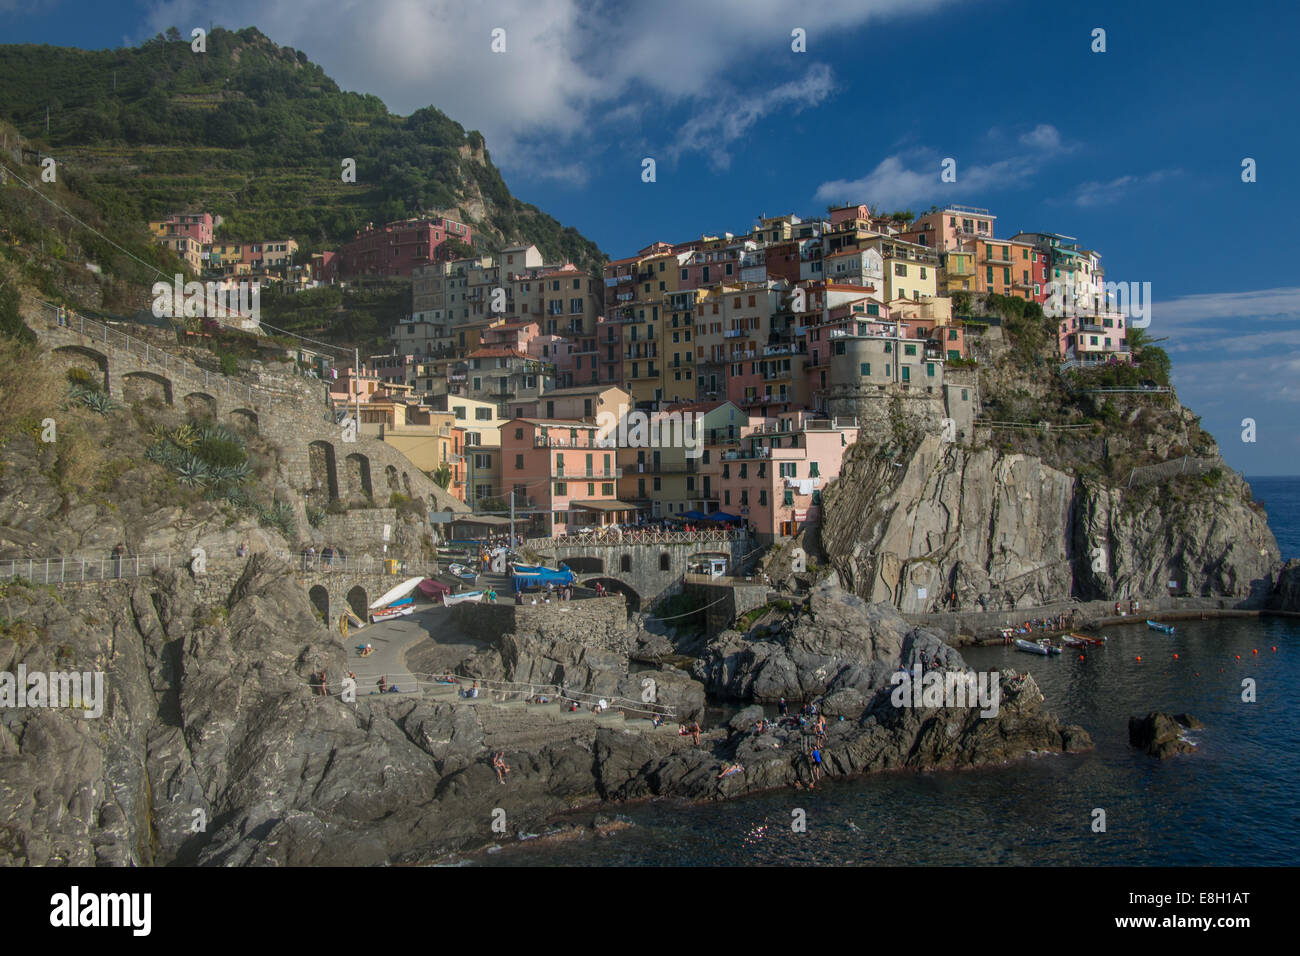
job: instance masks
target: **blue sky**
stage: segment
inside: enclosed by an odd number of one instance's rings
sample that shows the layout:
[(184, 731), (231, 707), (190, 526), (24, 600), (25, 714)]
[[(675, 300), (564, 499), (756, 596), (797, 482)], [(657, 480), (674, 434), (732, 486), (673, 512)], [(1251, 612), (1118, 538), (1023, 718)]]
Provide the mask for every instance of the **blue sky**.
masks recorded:
[[(1069, 234), (1102, 253), (1108, 280), (1150, 282), (1155, 301), (1149, 335), (1167, 338), (1180, 398), (1218, 439), (1227, 462), (1248, 474), (1300, 474), (1300, 279), (1295, 268), (1299, 243), (1286, 215), (1300, 209), (1294, 162), (1300, 147), (1294, 113), (1300, 9), (1280, 0), (1225, 6), (1208, 2), (1094, 2), (1074, 4), (1021, 0), (833, 0), (805, 6), (772, 0), (669, 0), (635, 5), (574, 0), (443, 1), (439, 0), (231, 0), (221, 3), (0, 2), (0, 39), (88, 47), (129, 45), (170, 26), (256, 26), (277, 42), (303, 50), (346, 88), (376, 94), (401, 114), (430, 103), (484, 135), (513, 192), (593, 238), (614, 258), (653, 242), (748, 228), (758, 214), (816, 214), (838, 199), (920, 210), (945, 201), (987, 206), (997, 215), (997, 235), (1035, 229)], [(957, 161), (957, 183), (939, 182), (940, 162)], [(656, 159), (657, 182), (640, 181), (644, 157)], [(1093, 28), (1106, 30), (1106, 53), (1091, 52)], [(806, 30), (806, 53), (792, 52), (791, 30)], [(1257, 182), (1241, 182), (1245, 157), (1257, 162)], [(505, 29), (505, 53), (489, 50), (494, 28)], [(1240, 440), (1245, 417), (1256, 423), (1256, 443)]]

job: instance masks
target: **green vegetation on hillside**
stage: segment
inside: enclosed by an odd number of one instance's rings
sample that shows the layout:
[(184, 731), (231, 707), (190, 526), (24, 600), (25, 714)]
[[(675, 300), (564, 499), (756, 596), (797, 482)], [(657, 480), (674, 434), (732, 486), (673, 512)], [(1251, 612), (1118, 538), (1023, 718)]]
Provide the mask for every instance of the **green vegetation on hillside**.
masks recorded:
[[(476, 131), (468, 131), (432, 106), (404, 117), (391, 114), (378, 97), (343, 91), (301, 52), (277, 46), (253, 27), (236, 32), (217, 28), (206, 38), (206, 53), (192, 53), (189, 41), (173, 29), (136, 48), (94, 51), (31, 45), (0, 46), (0, 114), (26, 136), (48, 141), (68, 182), (118, 228), (139, 228), (148, 220), (181, 210), (207, 210), (224, 218), (218, 237), (237, 240), (295, 237), (306, 252), (332, 246), (365, 225), (441, 210), (450, 212), (482, 197), (487, 212), (482, 222), (472, 222), (486, 247), (521, 240), (536, 243), (548, 260), (570, 259), (588, 268), (604, 260), (598, 248), (580, 234), (511, 195)], [(356, 184), (342, 182), (342, 161), (356, 160)]]

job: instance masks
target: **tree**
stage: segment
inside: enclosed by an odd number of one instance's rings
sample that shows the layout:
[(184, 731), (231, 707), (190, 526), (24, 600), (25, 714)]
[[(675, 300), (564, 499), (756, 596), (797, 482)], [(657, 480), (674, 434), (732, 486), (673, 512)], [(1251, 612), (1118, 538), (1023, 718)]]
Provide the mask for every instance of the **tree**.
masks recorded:
[(441, 488), (445, 490), (449, 487), (453, 476), (452, 471), (448, 464), (443, 463), (435, 470), (429, 473), (429, 477)]

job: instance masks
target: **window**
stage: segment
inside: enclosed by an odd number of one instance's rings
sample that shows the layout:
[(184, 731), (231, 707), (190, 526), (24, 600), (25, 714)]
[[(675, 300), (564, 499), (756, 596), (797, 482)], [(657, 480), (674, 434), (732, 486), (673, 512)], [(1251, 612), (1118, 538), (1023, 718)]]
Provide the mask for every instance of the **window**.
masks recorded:
[(786, 506), (792, 506), (794, 502), (793, 490), (786, 490), (783, 495), (783, 504)]
[(820, 477), (819, 470), (819, 462), (813, 459), (809, 464), (809, 477), (811, 478)]
[(864, 377), (870, 376), (871, 370), (870, 363), (860, 363), (860, 375)]
[(611, 483), (603, 483), (601, 487), (601, 495), (612, 496), (614, 495), (614, 485)]
[(567, 483), (561, 482), (557, 482), (554, 487), (555, 488), (554, 493), (557, 496), (567, 496)]
[(957, 331), (954, 329), (950, 329), (948, 335), (949, 341), (956, 341), (958, 336), (957, 335)]
[(670, 555), (666, 552), (661, 552), (659, 556), (659, 569), (662, 571), (666, 571), (670, 570)]
[(906, 356), (915, 356), (917, 353), (917, 346), (913, 344), (905, 344), (904, 348)]
[(906, 382), (910, 381), (910, 366), (903, 366), (901, 370), (902, 372), (902, 381)]
[(765, 488), (759, 490), (759, 505), (765, 507), (768, 503), (768, 496), (767, 489)]
[(927, 363), (927, 377), (935, 377), (935, 365), (932, 363)]
[(631, 556), (625, 554), (620, 557), (620, 571), (625, 572), (631, 572)]
[(903, 277), (907, 277), (907, 266), (904, 264), (895, 264), (894, 271), (895, 276)]
[(797, 477), (797, 462), (781, 462), (779, 465), (779, 476), (793, 478)]
[(524, 456), (521, 454), (517, 454), (515, 457), (515, 470), (522, 470), (524, 466)]

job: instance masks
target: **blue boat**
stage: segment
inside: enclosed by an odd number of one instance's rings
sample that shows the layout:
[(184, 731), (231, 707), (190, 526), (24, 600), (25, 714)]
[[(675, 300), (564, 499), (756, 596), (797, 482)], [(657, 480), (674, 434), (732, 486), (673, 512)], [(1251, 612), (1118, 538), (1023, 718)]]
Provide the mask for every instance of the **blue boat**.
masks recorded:
[(1147, 619), (1146, 623), (1149, 628), (1156, 631), (1171, 635), (1175, 634), (1175, 626), (1169, 625)]
[(521, 591), (529, 587), (543, 587), (547, 585), (553, 585), (557, 587), (562, 587), (576, 583), (576, 575), (566, 566), (558, 570), (542, 567), (532, 567), (522, 568), (516, 565), (512, 578), (515, 591)]

